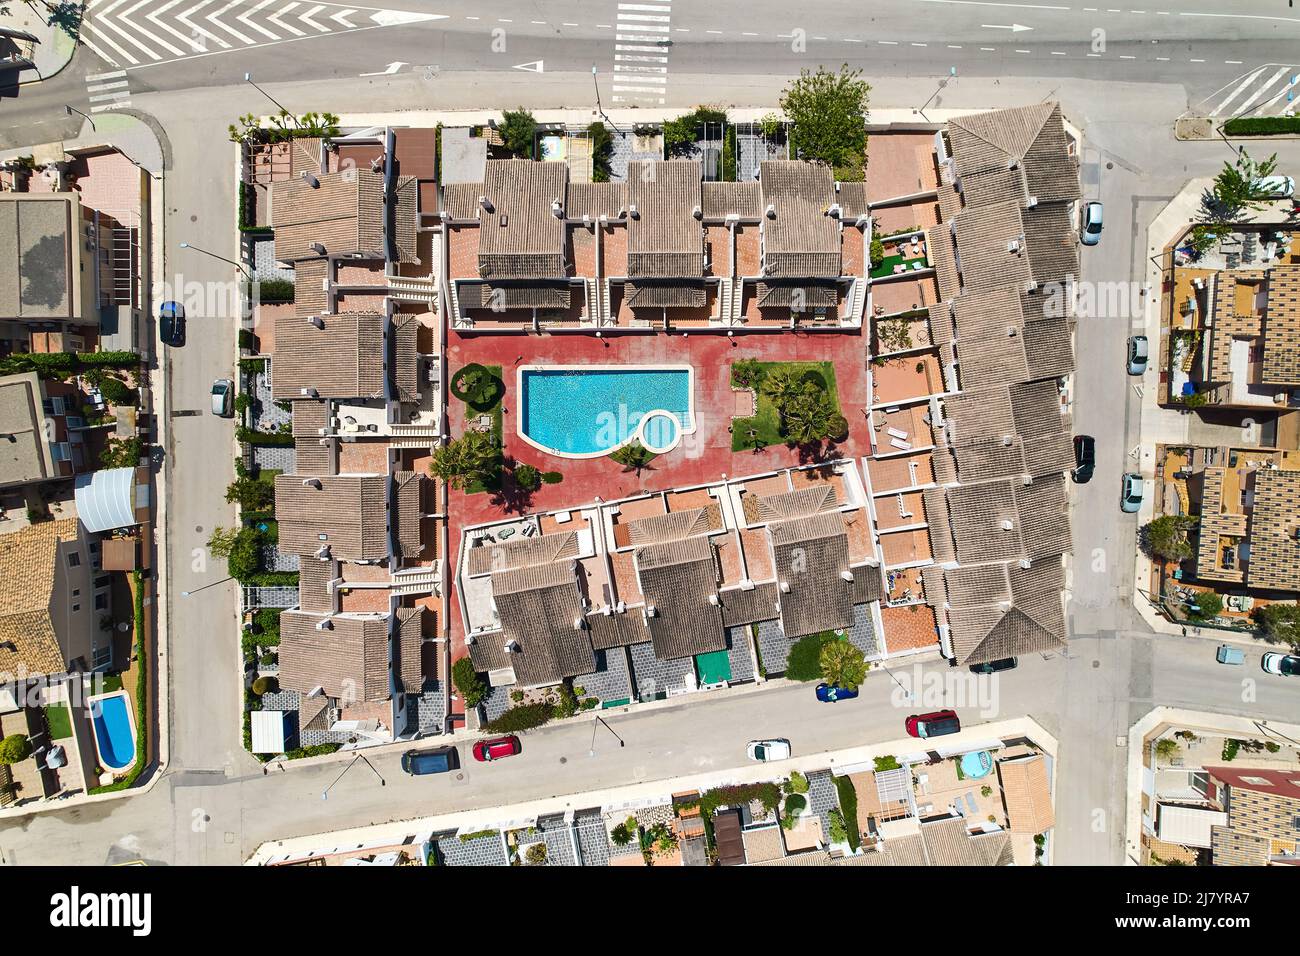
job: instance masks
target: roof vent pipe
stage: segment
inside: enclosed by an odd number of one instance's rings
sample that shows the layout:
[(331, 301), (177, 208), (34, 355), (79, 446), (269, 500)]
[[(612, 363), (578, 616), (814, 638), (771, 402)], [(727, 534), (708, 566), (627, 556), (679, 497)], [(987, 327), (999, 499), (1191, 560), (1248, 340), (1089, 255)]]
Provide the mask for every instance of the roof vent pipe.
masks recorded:
[(634, 203), (628, 206), (628, 214), (631, 219), (636, 220), (640, 220), (640, 213), (637, 206)]
[(327, 251), (325, 246), (319, 242), (309, 245), (313, 252), (320, 256), (325, 256)]
[(482, 209), (491, 215), (495, 210), (494, 204), (485, 196), (482, 195), (478, 197), (478, 202)]
[(472, 635), (465, 635), (464, 642), (465, 646), (472, 646), (476, 642), (476, 638)]
[(310, 487), (319, 490), (322, 488), (322, 484), (318, 478), (312, 477), (303, 480), (302, 484), (305, 487)]
[(318, 392), (314, 387), (308, 386), (300, 389), (300, 394), (305, 397), (314, 398), (318, 398)]
[(833, 203), (828, 210), (828, 215), (833, 219), (839, 220), (842, 216), (843, 211), (841, 205), (837, 203)]
[(320, 186), (320, 182), (318, 178), (307, 171), (303, 171), (301, 175), (304, 182), (305, 182), (312, 188), (317, 190)]
[(708, 595), (707, 599), (710, 604), (714, 606), (718, 606), (720, 602), (719, 597), (717, 593), (712, 593)]
[(845, 570), (840, 572), (840, 576), (845, 582), (852, 583), (854, 580), (854, 576), (851, 570)]
[(788, 581), (782, 580), (779, 585), (780, 593), (790, 593), (790, 586)]
[(1000, 523), (1001, 529), (1005, 531), (1009, 531), (1013, 530), (1014, 526), (1013, 522), (1008, 519), (1003, 519)]
[(769, 203), (765, 210), (765, 214), (766, 218), (774, 220), (776, 217), (776, 208), (774, 204)]
[(324, 322), (322, 317), (318, 315), (313, 315), (308, 318), (309, 323), (319, 329), (324, 329)]

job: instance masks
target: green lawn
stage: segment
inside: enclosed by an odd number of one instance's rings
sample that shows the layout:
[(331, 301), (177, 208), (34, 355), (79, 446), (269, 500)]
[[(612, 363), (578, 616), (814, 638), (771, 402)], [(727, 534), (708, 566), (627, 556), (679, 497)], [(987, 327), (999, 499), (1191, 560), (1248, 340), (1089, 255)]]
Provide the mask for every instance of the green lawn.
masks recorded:
[[(498, 447), (501, 447), (503, 434), (503, 414), (502, 405), (505, 394), (504, 380), (502, 374), (502, 366), (485, 366), (502, 384), (497, 400), (488, 407), (478, 407), (465, 402), (465, 413), (467, 422), (483, 414), (489, 414), (492, 419), (492, 433)], [(466, 490), (466, 494), (484, 493), (499, 489), (501, 481), (499, 472), (495, 481), (471, 483)]]
[(70, 714), (66, 705), (62, 704), (55, 704), (44, 707), (44, 712), (50, 731), (51, 739), (56, 740), (64, 739), (72, 736), (72, 728)]
[[(738, 452), (755, 448), (760, 444), (764, 446), (782, 444), (786, 440), (780, 431), (779, 413), (769, 397), (763, 392), (760, 379), (757, 389), (757, 413), (754, 417), (736, 418), (732, 420), (732, 451)], [(828, 396), (836, 414), (842, 414), (839, 401), (834, 366), (832, 362), (765, 362), (760, 364), (763, 377), (778, 370), (785, 370), (795, 379), (811, 369), (819, 372), (827, 384)], [(756, 432), (752, 437), (748, 432), (751, 428)]]
[(901, 264), (906, 264), (908, 273), (919, 271), (912, 268), (912, 263), (919, 262), (923, 269), (929, 267), (928, 259), (924, 258), (905, 259), (904, 256), (895, 254), (884, 257), (880, 264), (872, 268), (869, 273), (872, 280), (893, 275), (895, 266)]

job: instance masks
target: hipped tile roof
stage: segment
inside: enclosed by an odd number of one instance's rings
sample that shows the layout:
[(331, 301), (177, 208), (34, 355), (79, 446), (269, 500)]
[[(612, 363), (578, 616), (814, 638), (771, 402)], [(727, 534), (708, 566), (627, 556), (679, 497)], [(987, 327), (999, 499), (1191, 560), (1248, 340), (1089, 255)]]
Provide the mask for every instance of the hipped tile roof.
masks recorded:
[[(693, 209), (702, 207), (701, 168), (697, 161), (672, 160), (668, 161), (636, 161), (629, 163), (627, 178), (627, 199), (629, 203), (627, 273), (630, 278), (702, 277), (704, 273), (704, 233), (702, 223), (693, 217)], [(635, 205), (637, 214), (634, 218), (629, 211)]]
[(492, 576), (493, 599), (501, 619), (502, 635), (479, 637), (479, 642), (494, 640), (517, 643), (519, 649), (505, 655), (519, 683), (526, 686), (557, 683), (561, 679), (591, 672), (595, 665), (593, 650), (586, 626), (574, 561), (557, 562), (494, 572)]
[(1037, 198), (1040, 203), (1066, 203), (1080, 198), (1077, 160), (1069, 154), (1068, 141), (1059, 104), (1052, 102), (970, 115), (951, 120), (947, 126), (957, 175), (964, 181), (967, 176), (1007, 171), (1014, 164), (1023, 177), (1026, 193)]
[(806, 518), (775, 523), (768, 527), (777, 579), (782, 630), (790, 640), (826, 630), (849, 628), (854, 622), (853, 602), (854, 582), (845, 581), (841, 575), (850, 571), (847, 534), (842, 515), (836, 511), (828, 511)]

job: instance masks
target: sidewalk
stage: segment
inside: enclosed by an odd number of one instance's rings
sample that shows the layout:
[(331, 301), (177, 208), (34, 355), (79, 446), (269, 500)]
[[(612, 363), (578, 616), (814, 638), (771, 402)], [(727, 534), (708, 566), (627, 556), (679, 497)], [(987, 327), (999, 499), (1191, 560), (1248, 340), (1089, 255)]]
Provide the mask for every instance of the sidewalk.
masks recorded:
[(19, 84), (25, 86), (53, 77), (64, 69), (71, 60), (77, 47), (77, 38), (62, 27), (47, 23), (48, 10), (38, 3), (35, 10), (18, 0), (8, 4), (9, 16), (0, 19), (0, 27), (25, 32), (36, 38), (33, 54), (34, 66), (21, 71)]
[[(775, 764), (749, 764), (731, 769), (554, 797), (547, 799), (413, 819), (264, 843), (245, 861), (247, 866), (332, 853), (341, 848), (379, 847), (401, 844), (411, 835), (450, 830), (468, 831), (497, 828), (502, 820), (525, 820), (578, 808), (615, 806), (624, 807), (670, 801), (673, 793), (708, 790), (720, 786), (754, 783), (783, 778), (796, 770), (805, 774), (822, 769), (859, 768), (879, 756), (917, 753), (918, 741), (910, 737), (875, 745), (795, 757)], [(1031, 717), (1024, 717), (980, 725), (944, 739), (943, 753), (976, 749), (990, 741), (1021, 737), (1029, 738), (1056, 762), (1059, 742)], [(1054, 805), (1056, 798), (1055, 770), (1050, 785)]]

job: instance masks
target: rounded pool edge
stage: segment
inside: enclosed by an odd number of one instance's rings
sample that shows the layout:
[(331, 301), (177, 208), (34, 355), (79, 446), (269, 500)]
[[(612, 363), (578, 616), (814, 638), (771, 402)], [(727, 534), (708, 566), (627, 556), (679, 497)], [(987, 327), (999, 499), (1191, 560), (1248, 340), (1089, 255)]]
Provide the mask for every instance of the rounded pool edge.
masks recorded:
[[(644, 444), (642, 437), (646, 420), (656, 415), (668, 415), (677, 424), (675, 440), (662, 451), (646, 446), (653, 454), (661, 454), (680, 446), (682, 436), (696, 432), (695, 397), (695, 370), (693, 366), (678, 364), (646, 365), (641, 364), (615, 365), (528, 364), (516, 368), (516, 434), (519, 439), (534, 449), (557, 458), (572, 460), (587, 460), (607, 457), (635, 441)], [(644, 413), (627, 438), (605, 450), (594, 452), (568, 452), (556, 449), (536, 441), (525, 432), (524, 423), (527, 407), (524, 385), (525, 374), (531, 372), (571, 372), (683, 372), (687, 374), (688, 409), (685, 422), (675, 413), (660, 408)]]
[[(138, 754), (139, 740), (132, 703), (125, 689), (88, 698), (87, 705), (90, 718), (92, 735), (94, 739), (97, 764), (105, 770), (115, 774), (121, 773), (129, 769), (134, 763)], [(126, 716), (126, 724), (131, 737), (132, 751), (130, 760), (120, 766), (111, 764), (104, 756), (94, 710), (96, 703), (101, 706), (102, 715), (102, 701), (120, 697), (123, 701), (123, 706)]]

